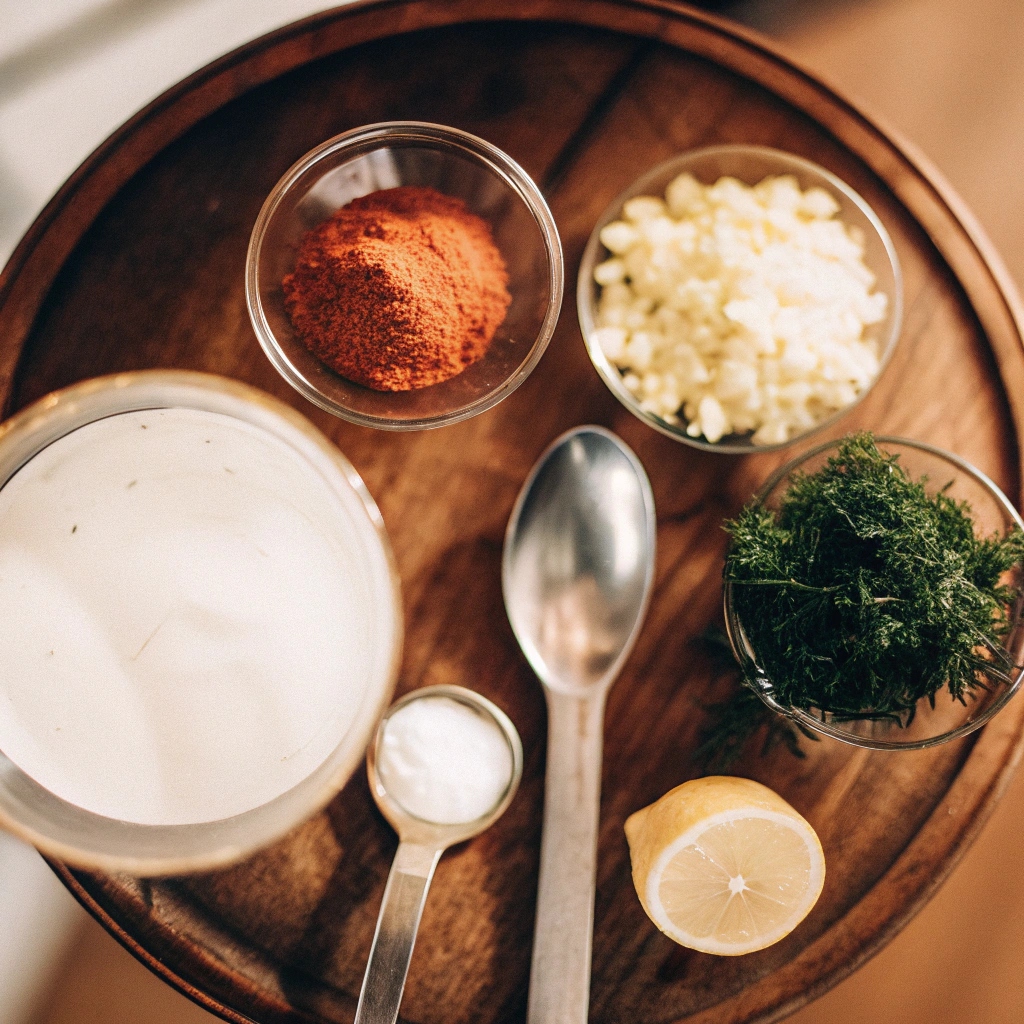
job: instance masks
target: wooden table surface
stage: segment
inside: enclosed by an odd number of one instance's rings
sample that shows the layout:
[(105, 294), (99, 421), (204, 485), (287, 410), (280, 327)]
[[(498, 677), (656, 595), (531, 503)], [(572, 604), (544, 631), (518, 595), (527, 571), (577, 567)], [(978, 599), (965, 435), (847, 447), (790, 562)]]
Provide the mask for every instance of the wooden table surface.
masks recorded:
[[(248, 380), (301, 406), (262, 358), (246, 320), (240, 270), (249, 228), (265, 193), (293, 159), (325, 137), (360, 123), (399, 116), (439, 120), (479, 133), (504, 148), (542, 183), (561, 230), (571, 278), (593, 221), (621, 187), (664, 155), (708, 141), (751, 141), (788, 148), (830, 167), (865, 195), (894, 234), (905, 271), (906, 326), (897, 355), (872, 395), (832, 433), (859, 426), (928, 439), (974, 460), (1019, 501), (1019, 387), (1024, 370), (1016, 304), (987, 248), (957, 220), (954, 201), (848, 104), (764, 49), (672, 4), (535, 2), (519, 12), (534, 22), (491, 24), (502, 4), (385, 3), (321, 19), (253, 47), (157, 103), (85, 167), (29, 235), (0, 280), (1, 360), (8, 409), (86, 375), (154, 365), (207, 369)], [(509, 710), (527, 744), (527, 769), (520, 795), (499, 826), (442, 861), (413, 964), (403, 1015), (416, 1021), (522, 1020), (536, 879), (543, 769), (543, 704), (503, 616), (497, 567), (507, 511), (535, 456), (561, 429), (587, 420), (611, 425), (636, 449), (652, 478), (659, 510), (659, 576), (650, 621), (609, 705), (595, 940), (593, 1019), (735, 1021), (768, 1018), (832, 984), (893, 933), (938, 883), (990, 809), (1016, 753), (1022, 709), (1016, 702), (979, 736), (918, 754), (878, 755), (823, 742), (801, 763), (782, 753), (747, 760), (741, 770), (772, 785), (808, 816), (821, 835), (830, 869), (825, 894), (810, 918), (782, 944), (739, 960), (720, 960), (678, 949), (652, 929), (633, 895), (621, 823), (629, 813), (700, 770), (690, 756), (704, 704), (732, 686), (696, 640), (718, 617), (723, 516), (733, 513), (780, 458), (728, 459), (684, 449), (639, 425), (608, 396), (587, 361), (569, 305), (550, 350), (529, 383), (499, 408), (464, 425), (400, 439), (352, 427), (305, 408), (353, 460), (382, 508), (403, 577), (409, 638), (400, 689), (442, 680), (471, 684)], [(324, 813), (251, 861), (219, 875), (151, 883), (62, 872), (81, 898), (153, 968), (231, 1020), (350, 1020), (393, 842), (358, 777)], [(378, 43), (371, 40), (424, 25), (439, 26)]]

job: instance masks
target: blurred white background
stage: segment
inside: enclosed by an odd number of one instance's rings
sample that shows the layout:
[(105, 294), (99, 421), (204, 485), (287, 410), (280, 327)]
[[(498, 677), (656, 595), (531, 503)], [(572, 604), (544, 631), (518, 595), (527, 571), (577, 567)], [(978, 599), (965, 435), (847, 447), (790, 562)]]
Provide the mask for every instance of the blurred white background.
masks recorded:
[[(1024, 2), (1020, 0), (737, 0), (719, 5), (725, 13), (777, 37), (789, 53), (894, 125), (938, 164), (976, 213), (1019, 281), (1024, 279), (1024, 62)], [(307, 0), (0, 0), (0, 265), (60, 183), (112, 130), (167, 87), (236, 45), (329, 5)], [(936, 898), (882, 954), (837, 989), (796, 1015), (793, 1024), (842, 1024), (895, 1020), (905, 1024), (1007, 1024), (1024, 1020), (1024, 973), (1019, 968), (1019, 950), (1024, 947), (1024, 875), (1018, 864), (1024, 833), (1024, 779), (1017, 779), (981, 838)], [(79, 909), (35, 852), (0, 833), (0, 1024), (210, 1024), (213, 1020), (134, 962)]]
[(38, 0), (0, 0), (0, 266), (39, 210), (79, 163), (111, 132), (136, 111), (175, 82), (246, 41), (319, 10), (338, 5), (315, 0)]

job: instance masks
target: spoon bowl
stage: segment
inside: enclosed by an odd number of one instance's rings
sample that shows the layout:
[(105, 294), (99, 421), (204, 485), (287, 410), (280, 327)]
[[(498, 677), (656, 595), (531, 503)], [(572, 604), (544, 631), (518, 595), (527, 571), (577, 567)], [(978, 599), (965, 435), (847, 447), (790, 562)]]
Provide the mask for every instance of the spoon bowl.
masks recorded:
[(523, 486), (509, 522), (503, 556), (503, 590), (509, 619), (522, 649), (544, 685), (560, 692), (582, 692), (615, 678), (636, 639), (646, 609), (653, 572), (654, 525), (653, 500), (645, 472), (633, 453), (614, 435), (600, 427), (588, 426), (569, 431), (548, 448)]
[(541, 863), (528, 1010), (529, 1024), (586, 1024), (588, 1007), (604, 706), (606, 694), (633, 647), (649, 602), (654, 571), (655, 519), (653, 495), (645, 471), (633, 452), (607, 429), (585, 425), (563, 434), (546, 450), (524, 484), (507, 526), (502, 569), (503, 592), (509, 620), (525, 655), (544, 686), (548, 709), (548, 743)]

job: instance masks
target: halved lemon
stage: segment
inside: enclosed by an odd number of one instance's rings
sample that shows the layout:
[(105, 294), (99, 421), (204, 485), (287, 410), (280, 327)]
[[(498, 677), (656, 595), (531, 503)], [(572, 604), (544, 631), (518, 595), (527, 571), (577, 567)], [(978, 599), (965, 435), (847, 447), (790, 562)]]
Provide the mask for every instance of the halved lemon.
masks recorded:
[(630, 849), (634, 884), (643, 907), (656, 926), (670, 938), (686, 947), (721, 955), (740, 955), (763, 948), (787, 936), (807, 915), (820, 895), (824, 883), (825, 861), (819, 838), (805, 819), (781, 797), (756, 781), (735, 777), (713, 776), (686, 782), (628, 818), (624, 826)]

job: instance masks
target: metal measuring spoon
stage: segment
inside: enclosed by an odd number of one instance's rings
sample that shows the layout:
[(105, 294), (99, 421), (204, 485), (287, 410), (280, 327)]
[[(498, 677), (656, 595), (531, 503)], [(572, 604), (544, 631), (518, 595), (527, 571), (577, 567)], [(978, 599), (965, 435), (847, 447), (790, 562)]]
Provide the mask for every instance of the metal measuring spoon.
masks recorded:
[(649, 601), (653, 577), (656, 527), (652, 492), (644, 469), (632, 451), (607, 429), (584, 425), (561, 436), (544, 453), (523, 486), (508, 524), (503, 555), (503, 591), (508, 617), (522, 649), (545, 688), (548, 710), (548, 743), (541, 862), (528, 1007), (529, 1024), (585, 1024), (588, 1012), (604, 706), (606, 695), (637, 637)]
[[(481, 833), (500, 817), (514, 796), (521, 778), (523, 758), (521, 741), (513, 723), (500, 709), (479, 694), (459, 686), (441, 685), (417, 689), (392, 705), (383, 717), (367, 754), (367, 769), (371, 792), (380, 810), (401, 839), (388, 878), (353, 1024), (394, 1024), (397, 1018), (420, 919), (435, 868), (444, 849)], [(377, 771), (378, 757), (388, 722), (397, 711), (413, 701), (440, 697), (455, 700), (492, 719), (507, 741), (511, 755), (511, 770), (508, 785), (492, 809), (472, 821), (441, 825), (412, 815), (387, 792)]]

